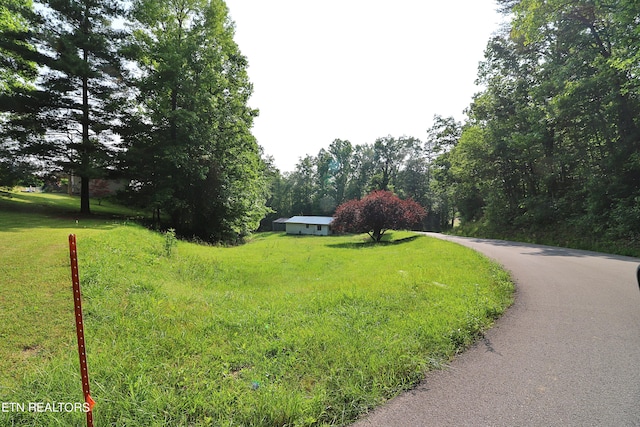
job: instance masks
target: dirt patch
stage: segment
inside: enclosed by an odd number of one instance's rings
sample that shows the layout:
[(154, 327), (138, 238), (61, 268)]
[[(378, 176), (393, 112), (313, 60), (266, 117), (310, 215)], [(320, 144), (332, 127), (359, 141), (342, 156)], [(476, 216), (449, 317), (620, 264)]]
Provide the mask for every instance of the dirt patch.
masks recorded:
[(22, 347), (21, 356), (25, 359), (35, 356), (36, 356), (42, 351), (42, 347), (40, 345), (34, 344), (36, 345), (30, 345)]

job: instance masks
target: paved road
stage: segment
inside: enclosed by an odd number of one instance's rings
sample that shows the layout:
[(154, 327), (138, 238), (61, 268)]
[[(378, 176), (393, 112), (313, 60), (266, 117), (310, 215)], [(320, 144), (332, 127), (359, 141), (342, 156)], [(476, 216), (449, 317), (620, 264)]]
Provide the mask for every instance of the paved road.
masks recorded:
[(499, 241), (433, 235), (471, 247), (498, 261), (511, 271), (516, 283), (516, 302), (478, 344), (454, 360), (447, 369), (430, 373), (417, 388), (394, 399), (354, 425), (358, 427), (461, 426), (640, 426), (640, 291), (635, 277), (639, 259), (543, 246)]

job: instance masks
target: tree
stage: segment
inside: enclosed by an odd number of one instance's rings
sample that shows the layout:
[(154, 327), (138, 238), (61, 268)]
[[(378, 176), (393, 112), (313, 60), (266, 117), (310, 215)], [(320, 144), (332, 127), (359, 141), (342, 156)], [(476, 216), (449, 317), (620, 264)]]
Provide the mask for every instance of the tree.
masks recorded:
[(425, 151), (429, 163), (433, 162), (439, 155), (449, 151), (456, 146), (460, 138), (462, 131), (462, 124), (451, 117), (446, 118), (439, 115), (434, 115), (432, 126), (427, 130), (428, 138), (425, 144)]
[(410, 150), (414, 145), (420, 143), (415, 138), (402, 136), (403, 137), (397, 138), (390, 136), (376, 139), (373, 147), (375, 171), (372, 179), (372, 183), (375, 189), (384, 190), (389, 190), (393, 189), (397, 175), (403, 163), (410, 152)]
[(28, 151), (42, 158), (48, 163), (72, 172), (81, 178), (81, 213), (90, 214), (89, 189), (89, 179), (102, 175), (109, 164), (115, 138), (111, 130), (115, 118), (114, 111), (119, 103), (117, 95), (120, 91), (121, 67), (120, 60), (116, 52), (120, 33), (112, 29), (111, 22), (122, 16), (123, 10), (119, 2), (111, 0), (50, 0), (41, 5), (40, 18), (43, 23), (38, 29), (36, 39), (42, 54), (48, 58), (40, 75), (39, 85), (48, 96), (47, 103), (37, 112), (38, 120), (45, 123), (47, 131), (45, 138), (30, 145)]
[(30, 39), (32, 27), (36, 20), (31, 0), (4, 0), (0, 6), (0, 55), (0, 94), (7, 96), (21, 89), (34, 89), (34, 83), (38, 73), (37, 66), (34, 60), (39, 58), (38, 54)]
[(458, 143), (436, 159), (436, 188), (443, 194), (448, 193), (456, 205), (463, 221), (480, 220), (488, 229), (523, 232), (547, 231), (561, 226), (571, 233), (603, 236), (607, 239), (626, 239), (632, 243), (639, 237), (640, 163), (640, 80), (638, 76), (640, 33), (637, 29), (638, 1), (623, 0), (613, 3), (588, 0), (497, 0), (511, 23), (489, 41), (477, 77), (485, 89), (474, 97)]
[(102, 179), (91, 180), (90, 187), (90, 192), (91, 196), (98, 199), (98, 205), (102, 205), (101, 204), (104, 198), (112, 194), (112, 192), (109, 186), (109, 181)]
[(316, 187), (314, 178), (315, 172), (315, 160), (312, 156), (308, 155), (299, 160), (293, 173), (289, 175), (292, 205), (290, 214), (295, 215), (313, 215), (313, 200)]
[(313, 196), (313, 211), (325, 215), (329, 214), (334, 211), (337, 205), (334, 192), (332, 190), (334, 180), (333, 171), (333, 157), (328, 151), (322, 148), (314, 160), (314, 170), (315, 174), (314, 178), (315, 190)]
[(246, 71), (247, 61), (233, 40), (233, 23), (229, 20), (226, 6), (222, 0), (139, 0), (133, 3), (132, 14), (135, 29), (133, 42), (126, 50), (128, 57), (139, 65), (141, 71), (133, 78), (139, 95), (123, 127), (123, 147), (127, 150), (121, 162), (135, 182), (131, 190), (134, 197), (143, 198), (146, 205), (168, 213), (173, 226), (181, 235), (194, 235), (206, 241), (234, 241), (255, 230), (268, 210), (265, 206), (268, 190), (268, 171), (260, 156), (260, 149), (250, 130), (257, 111), (249, 108), (248, 103), (252, 90)]
[(379, 242), (388, 229), (406, 229), (420, 223), (426, 215), (425, 209), (411, 199), (402, 200), (389, 191), (378, 190), (371, 193), (361, 200), (352, 200), (344, 203), (336, 209), (332, 226), (337, 232), (366, 232), (374, 241)]
[(429, 198), (423, 202), (420, 198), (414, 197), (419, 203), (430, 206), (429, 222), (428, 228), (437, 230), (453, 227), (456, 212), (455, 205), (455, 185), (449, 173), (450, 165), (449, 153), (458, 145), (462, 132), (462, 124), (451, 117), (445, 118), (435, 114), (432, 125), (427, 131), (428, 137), (424, 145), (423, 151), (427, 166), (424, 179), (428, 188)]
[(352, 163), (353, 145), (347, 140), (335, 139), (330, 145), (328, 151), (331, 157), (330, 159), (329, 170), (331, 176), (330, 183), (331, 187), (330, 194), (334, 204), (334, 208), (345, 200), (347, 187), (352, 171)]
[[(416, 144), (413, 148), (411, 153), (405, 161), (397, 175), (395, 185), (395, 192), (402, 198), (409, 198), (415, 201), (422, 206), (433, 206), (433, 194), (430, 187), (431, 168), (432, 166), (425, 154), (421, 144)], [(424, 223), (423, 226), (431, 230), (438, 229), (437, 225)], [(430, 215), (424, 220), (433, 220), (434, 216)]]
[(42, 93), (37, 90), (35, 84), (38, 73), (37, 60), (42, 61), (44, 57), (38, 53), (33, 44), (31, 31), (36, 24), (36, 16), (33, 11), (33, 4), (28, 0), (4, 0), (0, 6), (0, 186), (12, 187), (22, 180), (29, 179), (35, 168), (30, 158), (22, 151), (26, 143), (37, 140), (44, 132), (43, 126), (32, 118), (33, 113), (37, 111)]
[[(0, 94), (3, 98), (14, 93), (18, 88), (33, 88), (33, 84), (37, 75), (37, 68), (35, 63), (28, 58), (35, 50), (29, 39), (29, 21), (28, 17), (33, 15), (31, 2), (24, 0), (4, 0), (0, 6), (0, 52)], [(6, 104), (3, 100), (3, 107), (2, 111), (6, 111)]]
[(353, 151), (351, 163), (351, 178), (346, 187), (345, 199), (359, 199), (365, 196), (371, 189), (371, 183), (374, 172), (374, 158), (375, 158), (373, 146), (369, 144), (364, 144), (360, 145), (356, 145)]
[[(638, 66), (640, 35), (637, 28), (640, 7), (637, 1), (627, 0), (608, 2), (552, 0), (544, 2), (521, 0), (509, 6), (513, 17), (512, 29), (514, 41), (520, 46), (538, 53), (538, 62), (544, 65), (546, 80), (553, 83), (545, 95), (553, 118), (549, 148), (553, 154), (564, 154), (556, 148), (570, 148), (572, 172), (577, 171), (576, 187), (565, 198), (574, 208), (582, 209), (581, 220), (590, 230), (601, 229), (604, 222), (617, 227), (626, 227), (630, 234), (638, 234), (635, 214), (624, 218), (640, 195), (640, 160), (637, 155), (640, 150), (640, 126), (638, 118), (640, 112)], [(559, 179), (551, 182), (557, 186)]]
[(441, 191), (451, 191), (451, 195), (458, 210), (459, 215), (463, 222), (480, 219), (484, 212), (486, 200), (493, 200), (491, 191), (500, 194), (500, 177), (492, 169), (493, 164), (488, 155), (489, 150), (487, 146), (486, 135), (481, 126), (468, 126), (462, 134), (459, 142), (453, 150), (440, 156), (436, 162), (438, 166), (438, 181), (437, 185)]

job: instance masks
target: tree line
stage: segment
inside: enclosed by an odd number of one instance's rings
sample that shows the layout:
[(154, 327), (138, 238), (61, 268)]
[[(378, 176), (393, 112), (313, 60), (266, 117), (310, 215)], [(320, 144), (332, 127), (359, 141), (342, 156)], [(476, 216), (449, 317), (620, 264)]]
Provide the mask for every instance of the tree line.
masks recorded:
[(298, 215), (333, 215), (338, 206), (350, 200), (358, 200), (375, 191), (391, 191), (403, 199), (412, 199), (422, 206), (428, 207), (429, 213), (423, 220), (422, 228), (439, 230), (449, 226), (456, 214), (449, 190), (445, 187), (438, 185), (437, 172), (434, 167), (436, 159), (455, 145), (461, 133), (462, 125), (454, 119), (435, 116), (427, 138), (423, 141), (415, 137), (405, 136), (395, 137), (390, 135), (376, 139), (373, 143), (354, 145), (349, 140), (336, 139), (325, 149), (321, 149), (316, 156), (307, 155), (299, 160), (293, 171), (282, 173), (271, 166), (271, 195), (267, 204), (273, 211), (263, 221), (263, 229), (269, 229), (271, 221), (277, 218)]
[(498, 5), (510, 20), (488, 43), (477, 78), (485, 89), (476, 95), (467, 112), (468, 117), (459, 141), (451, 151), (438, 160), (456, 197), (459, 214), (466, 221), (478, 220), (491, 229), (511, 229), (526, 233), (534, 233), (539, 230), (567, 230), (574, 235), (598, 240), (621, 241), (637, 246), (640, 239), (640, 101), (638, 88), (640, 83), (640, 3), (632, 0), (599, 1), (587, 0), (498, 0)]
[(452, 226), (456, 219), (492, 230), (534, 233), (540, 230), (566, 230), (573, 234), (636, 243), (640, 240), (640, 29), (640, 4), (631, 0), (496, 0), (506, 21), (488, 42), (477, 76), (481, 89), (472, 99), (463, 122), (436, 115), (425, 137), (386, 136), (360, 146), (338, 138), (316, 154), (301, 158), (293, 171), (281, 173), (261, 150), (250, 131), (256, 111), (246, 105), (252, 90), (246, 71), (247, 61), (233, 40), (233, 26), (223, 0), (137, 0), (127, 3), (99, 0), (42, 0), (34, 5), (28, 0), (5, 0), (0, 7), (0, 181), (10, 183), (35, 164), (38, 170), (72, 170), (82, 178), (82, 211), (89, 212), (84, 180), (116, 172), (132, 181), (128, 194), (131, 201), (155, 210), (157, 218), (167, 219), (183, 235), (193, 234), (207, 240), (227, 240), (245, 236), (261, 222), (264, 229), (277, 217), (300, 215), (332, 215), (342, 202), (363, 198), (374, 190), (391, 191), (404, 199), (411, 198), (429, 210), (422, 228), (437, 230)]

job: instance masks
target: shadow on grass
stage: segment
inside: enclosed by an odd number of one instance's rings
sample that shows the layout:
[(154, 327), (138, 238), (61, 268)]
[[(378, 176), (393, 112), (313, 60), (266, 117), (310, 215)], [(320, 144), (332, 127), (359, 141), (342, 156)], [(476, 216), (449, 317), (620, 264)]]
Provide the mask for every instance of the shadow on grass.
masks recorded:
[(386, 246), (390, 246), (402, 244), (410, 242), (422, 237), (423, 236), (418, 235), (414, 235), (403, 238), (397, 239), (394, 240), (391, 235), (386, 240), (383, 236), (383, 240), (379, 242), (376, 242), (369, 238), (360, 242), (352, 242), (329, 244), (325, 246), (334, 248), (351, 249), (359, 249), (373, 247)]
[[(0, 232), (39, 228), (77, 228), (108, 229), (124, 222), (138, 219), (119, 212), (109, 212), (109, 208), (96, 205), (92, 209), (94, 213), (87, 215), (79, 214), (79, 200), (71, 199), (60, 202), (56, 200), (40, 197), (36, 194), (28, 194), (12, 193), (10, 197), (0, 197)], [(77, 203), (77, 210), (73, 202)]]

